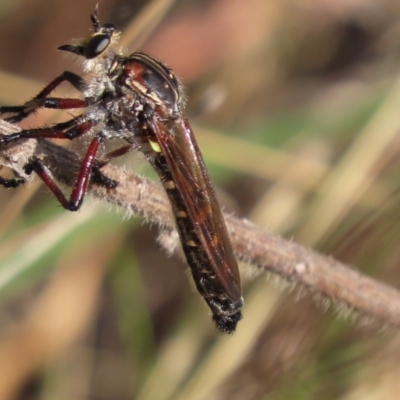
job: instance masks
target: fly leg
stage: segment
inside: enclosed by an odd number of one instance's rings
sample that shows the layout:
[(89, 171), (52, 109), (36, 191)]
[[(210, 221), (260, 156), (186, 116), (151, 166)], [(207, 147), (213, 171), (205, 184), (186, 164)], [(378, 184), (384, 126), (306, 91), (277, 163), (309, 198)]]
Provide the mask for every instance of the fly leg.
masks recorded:
[(61, 109), (85, 108), (94, 102), (94, 100), (89, 98), (83, 99), (47, 97), (62, 83), (67, 81), (81, 93), (85, 90), (86, 85), (85, 81), (78, 75), (68, 71), (67, 70), (51, 82), (31, 100), (22, 105), (16, 106), (0, 106), (0, 114), (14, 114), (16, 115), (6, 118), (5, 120), (11, 123), (18, 123), (40, 108)]
[[(88, 148), (80, 169), (70, 197), (71, 198), (67, 199), (51, 175), (43, 162), (37, 158), (30, 160), (25, 167), (26, 174), (35, 172), (49, 188), (64, 208), (71, 211), (75, 211), (79, 209), (85, 196), (95, 163), (97, 152), (100, 144), (104, 139), (100, 132), (93, 139)], [(47, 138), (74, 139), (86, 133), (96, 126), (98, 122), (92, 119), (87, 115), (83, 115), (72, 119), (66, 122), (56, 124), (52, 127), (48, 127), (24, 130), (8, 135), (4, 135), (0, 136), (0, 143), (9, 143), (22, 138)], [(10, 179), (0, 178), (0, 184), (9, 187), (15, 187), (24, 181), (21, 179)], [(115, 181), (104, 177), (96, 179), (99, 174), (94, 173), (95, 180), (99, 180), (102, 185), (113, 187), (117, 186)]]
[[(42, 161), (36, 158), (33, 159), (26, 165), (25, 170), (27, 174), (35, 172), (55, 196), (62, 206), (69, 211), (78, 211), (82, 204), (92, 175), (93, 166), (95, 162), (98, 149), (101, 143), (104, 139), (100, 133), (93, 138), (88, 148), (84, 157), (76, 180), (69, 198), (66, 197)], [(105, 185), (111, 184), (112, 183), (106, 182)]]
[(97, 160), (92, 170), (92, 180), (98, 184), (106, 187), (110, 189), (115, 189), (118, 184), (116, 181), (108, 177), (101, 172), (101, 168), (108, 164), (112, 159), (118, 158), (138, 148), (138, 146), (135, 142), (121, 147), (114, 150), (110, 152), (105, 155), (99, 160)]

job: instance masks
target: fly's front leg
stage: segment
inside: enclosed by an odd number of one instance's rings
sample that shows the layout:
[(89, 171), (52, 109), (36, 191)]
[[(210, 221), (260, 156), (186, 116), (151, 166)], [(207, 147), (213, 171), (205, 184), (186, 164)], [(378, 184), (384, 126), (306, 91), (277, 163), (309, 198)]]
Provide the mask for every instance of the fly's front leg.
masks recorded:
[(15, 188), (19, 186), (20, 184), (24, 184), (25, 182), (26, 181), (22, 178), (17, 178), (7, 179), (0, 176), (0, 185), (6, 188)]
[(39, 93), (31, 100), (20, 106), (0, 106), (0, 114), (15, 114), (15, 115), (5, 120), (11, 123), (16, 123), (21, 121), (40, 108), (63, 109), (84, 108), (93, 103), (92, 99), (55, 98), (51, 97), (48, 97), (50, 93), (58, 87), (62, 82), (68, 82), (80, 92), (82, 93), (85, 89), (86, 85), (85, 81), (78, 75), (68, 71), (66, 71), (51, 82)]

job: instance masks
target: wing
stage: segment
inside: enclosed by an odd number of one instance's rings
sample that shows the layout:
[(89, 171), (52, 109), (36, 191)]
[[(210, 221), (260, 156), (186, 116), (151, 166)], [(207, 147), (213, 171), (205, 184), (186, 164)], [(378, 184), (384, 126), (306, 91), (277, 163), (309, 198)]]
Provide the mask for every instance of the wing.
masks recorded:
[(186, 117), (180, 117), (172, 122), (162, 122), (154, 116), (153, 127), (161, 149), (169, 168), (175, 184), (179, 191), (187, 208), (190, 217), (193, 222), (195, 231), (207, 255), (209, 262), (225, 290), (228, 297), (235, 302), (241, 300), (241, 288), (238, 267), (221, 210), (217, 202), (210, 178), (190, 125)]

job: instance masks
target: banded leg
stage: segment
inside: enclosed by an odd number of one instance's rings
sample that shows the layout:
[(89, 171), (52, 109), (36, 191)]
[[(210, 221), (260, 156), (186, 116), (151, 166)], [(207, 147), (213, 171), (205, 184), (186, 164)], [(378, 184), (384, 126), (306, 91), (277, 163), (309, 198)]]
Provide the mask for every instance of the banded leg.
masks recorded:
[(87, 191), (96, 157), (99, 146), (104, 139), (100, 133), (94, 137), (89, 146), (83, 160), (69, 199), (64, 194), (58, 185), (52, 177), (42, 161), (38, 159), (33, 159), (25, 168), (27, 174), (35, 172), (52, 192), (63, 207), (70, 211), (77, 211), (81, 206)]
[(19, 139), (46, 138), (53, 139), (57, 138), (62, 139), (67, 139), (71, 140), (81, 136), (97, 125), (97, 121), (85, 116), (79, 116), (66, 122), (56, 124), (50, 127), (23, 130), (9, 135), (0, 135), (0, 145), (9, 143)]
[[(94, 158), (87, 162), (94, 150), (94, 157), (97, 151), (96, 143), (103, 141), (95, 138), (88, 150), (82, 165), (80, 174), (74, 187), (70, 200), (67, 200), (41, 161), (35, 158), (25, 166), (26, 172), (29, 174), (35, 171), (43, 181), (51, 190), (64, 208), (71, 210), (79, 209), (84, 197), (90, 177), (97, 183), (111, 189), (115, 189), (117, 182), (107, 177), (100, 172), (98, 168), (93, 169), (95, 162)], [(49, 138), (74, 139), (86, 133), (92, 128), (97, 125), (97, 121), (79, 116), (69, 121), (57, 124), (51, 127), (33, 129), (20, 131), (10, 135), (0, 135), (0, 143), (7, 143), (24, 138)], [(7, 179), (0, 177), (0, 185), (7, 187), (16, 187), (25, 181), (21, 178)], [(88, 168), (86, 172), (84, 168)]]
[(118, 186), (118, 182), (108, 177), (101, 172), (101, 168), (108, 164), (111, 160), (122, 156), (128, 153), (133, 150), (138, 148), (138, 145), (135, 143), (123, 146), (112, 151), (103, 156), (101, 160), (97, 160), (92, 170), (92, 180), (96, 183), (109, 189), (114, 189)]
[(130, 143), (130, 144), (120, 147), (104, 155), (97, 163), (97, 167), (100, 168), (106, 165), (112, 160), (116, 158), (118, 158), (125, 155), (133, 150), (138, 149), (138, 145), (135, 143)]
[(0, 176), (0, 185), (5, 187), (6, 188), (15, 188), (19, 186), (21, 184), (25, 183), (25, 180), (22, 178), (15, 178), (7, 179)]
[(81, 93), (84, 91), (86, 84), (84, 80), (78, 75), (68, 71), (66, 71), (51, 82), (31, 100), (20, 106), (0, 106), (0, 114), (10, 113), (17, 115), (5, 119), (11, 123), (16, 123), (21, 121), (40, 108), (63, 109), (84, 108), (93, 103), (92, 99), (57, 98), (52, 97), (48, 97), (50, 93), (56, 89), (61, 83), (66, 82), (70, 83), (74, 87)]

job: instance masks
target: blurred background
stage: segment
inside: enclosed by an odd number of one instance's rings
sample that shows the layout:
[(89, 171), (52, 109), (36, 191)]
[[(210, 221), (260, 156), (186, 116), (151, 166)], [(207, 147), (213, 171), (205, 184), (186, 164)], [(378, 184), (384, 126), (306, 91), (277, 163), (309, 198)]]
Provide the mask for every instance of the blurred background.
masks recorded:
[[(38, 179), (28, 186), (0, 192), (0, 399), (138, 399), (142, 400), (181, 399), (297, 399), (398, 399), (399, 387), (400, 336), (396, 331), (377, 324), (361, 324), (355, 315), (346, 318), (299, 287), (284, 291), (284, 282), (271, 275), (254, 278), (243, 272), (245, 302), (244, 317), (232, 338), (218, 334), (199, 295), (193, 290), (185, 264), (176, 256), (167, 256), (156, 241), (160, 230), (134, 217), (127, 219), (122, 213), (87, 198), (79, 213), (66, 213)], [(122, 44), (132, 51), (141, 49), (165, 61), (185, 83), (188, 100), (187, 111), (224, 209), (342, 261), (379, 280), (400, 288), (400, 224), (399, 163), (400, 141), (400, 3), (393, 0), (247, 0), (188, 0), (184, 1), (104, 0), (99, 2), (100, 22), (114, 22), (123, 32)], [(96, 0), (2, 0), (0, 4), (0, 104), (21, 104), (35, 95), (45, 84), (66, 69), (80, 72), (80, 64), (55, 48), (90, 34), (90, 19)], [(42, 111), (25, 121), (23, 126), (40, 126), (69, 118), (68, 113)], [(154, 177), (148, 166), (131, 155), (121, 161), (127, 168)], [(67, 93), (67, 84), (57, 94)]]

